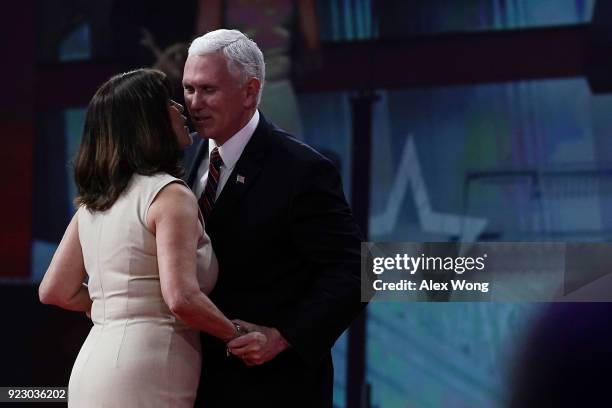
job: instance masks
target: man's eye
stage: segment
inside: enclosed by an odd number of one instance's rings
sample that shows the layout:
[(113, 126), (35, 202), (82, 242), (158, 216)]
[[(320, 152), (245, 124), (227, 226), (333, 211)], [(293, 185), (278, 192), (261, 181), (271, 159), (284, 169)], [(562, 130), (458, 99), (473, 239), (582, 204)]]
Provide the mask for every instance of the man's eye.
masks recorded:
[(205, 89), (204, 87), (204, 92), (208, 94), (213, 93), (215, 90), (215, 88), (211, 87), (206, 87)]
[(193, 93), (193, 88), (188, 86), (185, 86), (184, 89), (185, 92), (188, 93)]

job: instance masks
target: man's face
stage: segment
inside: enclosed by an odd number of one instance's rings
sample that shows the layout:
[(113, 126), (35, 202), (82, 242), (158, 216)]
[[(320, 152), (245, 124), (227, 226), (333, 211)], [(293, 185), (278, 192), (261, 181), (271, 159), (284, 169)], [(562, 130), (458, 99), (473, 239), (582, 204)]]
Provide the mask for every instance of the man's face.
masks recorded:
[(185, 102), (197, 132), (203, 137), (214, 139), (218, 145), (221, 145), (246, 124), (250, 118), (254, 108), (253, 99), (247, 91), (248, 86), (241, 85), (239, 79), (229, 71), (227, 61), (221, 53), (214, 53), (201, 56), (190, 55), (185, 63), (183, 81)]

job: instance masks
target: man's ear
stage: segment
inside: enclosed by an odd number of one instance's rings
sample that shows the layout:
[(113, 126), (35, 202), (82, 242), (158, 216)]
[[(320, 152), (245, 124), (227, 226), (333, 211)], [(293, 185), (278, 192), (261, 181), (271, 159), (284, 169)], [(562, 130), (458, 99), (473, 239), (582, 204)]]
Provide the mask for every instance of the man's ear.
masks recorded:
[(261, 85), (259, 80), (255, 78), (250, 78), (245, 86), (246, 98), (244, 104), (244, 108), (253, 108), (257, 106), (257, 98)]

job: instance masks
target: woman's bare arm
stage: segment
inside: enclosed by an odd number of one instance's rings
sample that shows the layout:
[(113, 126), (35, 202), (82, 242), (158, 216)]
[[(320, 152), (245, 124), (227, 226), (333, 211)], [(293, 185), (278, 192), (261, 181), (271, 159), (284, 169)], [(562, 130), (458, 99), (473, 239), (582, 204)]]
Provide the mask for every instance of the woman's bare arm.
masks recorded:
[(236, 331), (234, 326), (200, 289), (196, 274), (197, 244), (203, 229), (198, 221), (198, 211), (196, 199), (186, 187), (177, 183), (172, 183), (165, 187), (158, 195), (150, 207), (147, 217), (147, 224), (156, 237), (158, 263), (162, 295), (173, 314), (192, 327), (227, 341), (235, 337)]
[(92, 302), (87, 289), (83, 284), (86, 275), (81, 246), (79, 239), (77, 215), (75, 214), (67, 228), (39, 287), (39, 298), (42, 303), (56, 305), (65, 309), (86, 312), (90, 311)]

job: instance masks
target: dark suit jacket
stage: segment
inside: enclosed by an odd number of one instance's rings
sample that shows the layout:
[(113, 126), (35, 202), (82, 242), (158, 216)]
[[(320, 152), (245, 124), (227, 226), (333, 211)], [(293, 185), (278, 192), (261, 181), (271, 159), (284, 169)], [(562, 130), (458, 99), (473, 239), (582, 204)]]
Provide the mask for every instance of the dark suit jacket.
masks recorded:
[[(332, 163), (314, 150), (269, 123), (260, 115), (259, 125), (243, 152), (215, 205), (205, 228), (210, 237), (219, 262), (219, 279), (210, 299), (229, 317), (277, 328), (292, 346), (267, 364), (250, 368), (234, 357), (225, 357), (223, 342), (203, 334), (203, 367), (197, 406), (212, 407), (264, 406), (269, 407), (332, 407), (333, 370), (330, 350), (335, 341), (362, 309), (360, 298), (360, 234), (342, 190), (340, 176)], [(208, 144), (200, 138), (200, 145), (187, 180), (192, 185), (200, 161)]]

